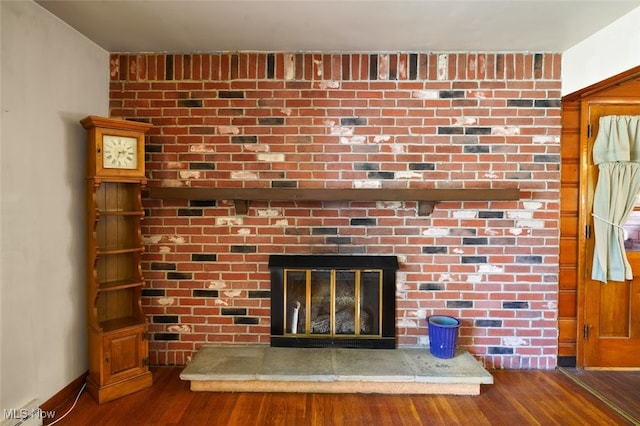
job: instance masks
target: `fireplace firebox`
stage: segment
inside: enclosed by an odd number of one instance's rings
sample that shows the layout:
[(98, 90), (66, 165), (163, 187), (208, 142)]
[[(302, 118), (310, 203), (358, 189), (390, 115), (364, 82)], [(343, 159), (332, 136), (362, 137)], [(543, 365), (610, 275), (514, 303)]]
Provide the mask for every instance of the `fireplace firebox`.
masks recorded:
[(396, 274), (398, 264), (396, 256), (272, 255), (268, 261), (271, 272), (271, 347), (335, 347), (358, 348), (383, 348), (392, 349), (396, 347), (395, 324), (396, 305), (395, 300)]

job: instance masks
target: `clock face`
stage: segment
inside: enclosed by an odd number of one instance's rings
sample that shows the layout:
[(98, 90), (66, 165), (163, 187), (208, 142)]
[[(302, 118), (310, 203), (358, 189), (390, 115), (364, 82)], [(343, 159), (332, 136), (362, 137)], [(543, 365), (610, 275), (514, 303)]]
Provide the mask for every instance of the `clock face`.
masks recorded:
[(108, 135), (103, 135), (103, 168), (122, 169), (135, 169), (137, 166), (137, 138), (133, 137), (129, 137)]

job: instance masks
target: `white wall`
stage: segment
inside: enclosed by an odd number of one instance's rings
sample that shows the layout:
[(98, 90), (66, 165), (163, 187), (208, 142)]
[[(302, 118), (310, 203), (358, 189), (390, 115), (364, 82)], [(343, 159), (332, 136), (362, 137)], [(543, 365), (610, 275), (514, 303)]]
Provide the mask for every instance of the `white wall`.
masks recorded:
[(640, 65), (640, 6), (615, 22), (564, 52), (562, 58), (562, 79), (563, 83), (562, 94), (566, 95), (611, 77), (615, 75)]
[(32, 399), (44, 402), (87, 370), (86, 345), (84, 272), (85, 256), (84, 184), (86, 134), (78, 121), (88, 114), (106, 115), (108, 111), (109, 54), (32, 1), (2, 1), (0, 5), (1, 25), (1, 72), (0, 198), (0, 410), (19, 408)]

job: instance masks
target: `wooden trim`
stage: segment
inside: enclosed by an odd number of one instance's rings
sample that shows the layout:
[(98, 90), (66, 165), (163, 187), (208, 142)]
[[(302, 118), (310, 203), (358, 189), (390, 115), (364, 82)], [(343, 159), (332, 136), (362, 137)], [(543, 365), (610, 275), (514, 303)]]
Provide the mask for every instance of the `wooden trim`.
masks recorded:
[(520, 200), (520, 190), (516, 188), (498, 189), (482, 189), (478, 188), (470, 189), (339, 189), (255, 188), (219, 188), (197, 187), (151, 187), (149, 191), (149, 197), (157, 199), (210, 200), (234, 200), (237, 214), (246, 214), (248, 210), (248, 200), (274, 201), (415, 201), (419, 203), (418, 212), (420, 216), (429, 215), (432, 211), (435, 203), (443, 201), (477, 201)]
[(455, 383), (447, 382), (435, 383), (423, 382), (367, 381), (297, 381), (253, 380), (224, 381), (212, 380), (203, 380), (199, 381), (190, 381), (190, 390), (196, 392), (240, 392), (315, 393), (352, 394), (356, 393), (394, 395), (480, 395), (481, 383)]
[(51, 411), (62, 412), (61, 408), (67, 409), (67, 405), (70, 405), (74, 400), (85, 382), (88, 375), (88, 371), (86, 371), (46, 401), (40, 405), (40, 410), (49, 412)]
[(584, 98), (587, 98), (612, 87), (622, 84), (630, 80), (640, 77), (640, 66), (638, 66), (591, 85), (579, 90), (566, 95), (562, 99), (563, 102), (568, 101), (577, 101)]
[(152, 124), (139, 121), (127, 120), (117, 118), (96, 116), (90, 115), (79, 121), (85, 129), (88, 129), (96, 127), (102, 127), (111, 129), (137, 131), (145, 132), (152, 128)]

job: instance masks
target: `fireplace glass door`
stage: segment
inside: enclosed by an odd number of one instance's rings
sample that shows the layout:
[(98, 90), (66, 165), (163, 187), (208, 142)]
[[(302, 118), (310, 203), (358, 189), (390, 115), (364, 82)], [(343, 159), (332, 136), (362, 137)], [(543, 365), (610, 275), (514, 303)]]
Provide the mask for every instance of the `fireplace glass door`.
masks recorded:
[(284, 278), (285, 295), (284, 312), (286, 334), (298, 337), (336, 337), (381, 336), (383, 270), (303, 269), (285, 269)]

